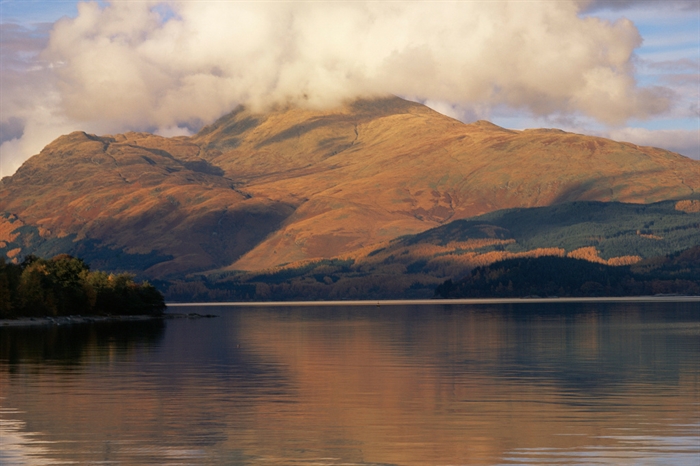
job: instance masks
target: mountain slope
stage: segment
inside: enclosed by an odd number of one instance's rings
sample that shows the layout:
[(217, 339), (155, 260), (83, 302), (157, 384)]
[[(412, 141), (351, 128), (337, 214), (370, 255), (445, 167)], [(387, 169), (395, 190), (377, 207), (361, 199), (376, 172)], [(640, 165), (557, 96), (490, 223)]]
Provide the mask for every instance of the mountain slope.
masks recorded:
[(671, 199), (688, 199), (700, 193), (700, 163), (667, 151), (553, 130), (511, 131), (483, 121), (465, 125), (419, 104), (395, 98), (357, 101), (329, 112), (283, 107), (262, 115), (240, 108), (191, 137), (166, 138), (140, 133), (98, 137), (78, 132), (57, 139), (0, 184), (0, 250), (15, 258), (41, 249), (59, 252), (86, 251), (109, 264), (129, 263), (132, 270), (153, 277), (181, 276), (191, 272), (225, 268), (258, 270), (296, 261), (359, 254), (403, 235), (416, 234), (449, 222), (508, 208), (545, 206), (579, 200), (647, 203)]
[[(249, 270), (293, 261), (348, 252), (404, 234), (416, 233), (447, 222), (505, 208), (541, 206), (576, 200), (620, 201), (641, 203), (688, 197), (700, 189), (700, 163), (666, 151), (554, 130), (511, 131), (483, 121), (467, 125), (437, 113), (421, 105), (393, 98), (352, 104), (333, 112), (322, 114), (291, 108), (268, 116), (254, 115), (242, 110), (223, 119), (193, 139), (206, 148), (201, 156), (225, 170), (235, 180), (239, 173), (248, 193), (299, 205), (297, 209), (281, 229), (235, 263), (234, 267)], [(208, 149), (204, 141), (220, 141), (231, 137), (217, 149)]]
[[(463, 220), (456, 220), (419, 234), (398, 238), (374, 250), (365, 250), (330, 259), (306, 261), (260, 272), (221, 271), (199, 276), (189, 288), (176, 283), (164, 288), (171, 300), (184, 300), (187, 290), (196, 290), (198, 300), (273, 299), (372, 299), (431, 298), (436, 286), (448, 280), (457, 282), (478, 267), (498, 268), (501, 261), (531, 261), (544, 269), (549, 264), (578, 264), (577, 280), (589, 281), (598, 270), (627, 277), (630, 271), (638, 275), (637, 280), (689, 280), (700, 284), (700, 262), (693, 266), (700, 240), (700, 200), (662, 202), (643, 205), (611, 202), (581, 201), (545, 207), (507, 209)], [(651, 294), (666, 292), (695, 292), (680, 283), (676, 288), (659, 288)], [(510, 297), (539, 293), (516, 288), (510, 290)], [(587, 263), (543, 260), (538, 263), (538, 258), (582, 259)], [(666, 259), (679, 255), (678, 260), (674, 269)], [(637, 294), (653, 288), (625, 288)], [(537, 277), (525, 277), (530, 287), (537, 283)], [(562, 283), (570, 279), (563, 275)]]
[(292, 210), (289, 206), (265, 199), (253, 198), (237, 190), (233, 181), (222, 176), (222, 171), (197, 157), (198, 147), (182, 139), (170, 140), (146, 134), (131, 133), (112, 137), (98, 137), (78, 132), (59, 138), (22, 166), (9, 180), (5, 179), (0, 189), (0, 210), (16, 217), (22, 226), (36, 226), (38, 231), (14, 232), (6, 215), (4, 220), (6, 233), (0, 240), (8, 246), (18, 246), (7, 250), (10, 256), (34, 252), (31, 247), (22, 250), (22, 245), (41, 244), (41, 238), (46, 240), (70, 237), (73, 243), (89, 240), (98, 242), (102, 249), (123, 251), (127, 255), (156, 253), (162, 257), (160, 261), (139, 272), (159, 276), (226, 265), (252, 247), (266, 233), (273, 230)]

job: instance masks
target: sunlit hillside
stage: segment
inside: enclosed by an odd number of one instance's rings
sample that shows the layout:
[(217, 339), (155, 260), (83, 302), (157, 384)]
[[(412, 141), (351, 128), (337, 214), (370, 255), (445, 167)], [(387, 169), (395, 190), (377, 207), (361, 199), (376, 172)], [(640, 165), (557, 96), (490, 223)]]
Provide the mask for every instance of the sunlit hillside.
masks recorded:
[[(259, 115), (241, 107), (191, 137), (166, 138), (144, 133), (98, 136), (77, 132), (59, 138), (0, 183), (0, 252), (15, 261), (31, 253), (48, 256), (63, 252), (79, 256), (99, 269), (129, 271), (148, 278), (181, 280), (193, 273), (245, 271), (253, 273), (327, 260), (372, 264), (381, 260), (392, 274), (438, 266), (442, 275), (478, 265), (487, 253), (493, 259), (513, 254), (540, 254), (532, 251), (562, 248), (561, 254), (579, 254), (595, 260), (632, 262), (661, 244), (653, 237), (676, 238), (680, 230), (657, 235), (644, 215), (625, 211), (626, 243), (589, 230), (580, 238), (564, 227), (569, 214), (575, 222), (582, 213), (574, 209), (555, 223), (526, 214), (538, 231), (526, 234), (517, 214), (501, 214), (481, 236), (456, 239), (455, 250), (472, 251), (478, 260), (465, 259), (469, 254), (453, 254), (433, 242), (410, 247), (416, 260), (391, 268), (388, 252), (400, 238), (444, 226), (443, 232), (473, 231), (473, 217), (503, 210), (565, 205), (576, 200), (644, 204), (669, 200), (686, 202), (673, 212), (693, 212), (700, 192), (700, 163), (669, 151), (549, 129), (512, 131), (481, 120), (467, 125), (416, 103), (393, 97), (352, 102), (330, 112), (286, 107)], [(593, 206), (584, 215), (594, 215), (599, 210), (615, 220), (613, 211)], [(697, 239), (697, 230), (689, 229), (684, 244)], [(666, 253), (674, 247), (658, 246), (655, 252)], [(598, 243), (588, 237), (606, 237)]]

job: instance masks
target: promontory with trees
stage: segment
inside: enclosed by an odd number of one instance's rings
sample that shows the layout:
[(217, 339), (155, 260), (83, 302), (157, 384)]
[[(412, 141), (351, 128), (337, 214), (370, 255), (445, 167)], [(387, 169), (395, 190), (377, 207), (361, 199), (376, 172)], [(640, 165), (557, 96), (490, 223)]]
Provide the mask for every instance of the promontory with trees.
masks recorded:
[(61, 254), (49, 259), (45, 259), (30, 255), (19, 263), (10, 263), (0, 256), (0, 319), (9, 319), (21, 317), (53, 317), (73, 315), (157, 315), (164, 313), (165, 305), (163, 297), (158, 290), (147, 282), (138, 283), (134, 281), (133, 275), (124, 273), (118, 274), (90, 270), (89, 266), (82, 260), (66, 254)]

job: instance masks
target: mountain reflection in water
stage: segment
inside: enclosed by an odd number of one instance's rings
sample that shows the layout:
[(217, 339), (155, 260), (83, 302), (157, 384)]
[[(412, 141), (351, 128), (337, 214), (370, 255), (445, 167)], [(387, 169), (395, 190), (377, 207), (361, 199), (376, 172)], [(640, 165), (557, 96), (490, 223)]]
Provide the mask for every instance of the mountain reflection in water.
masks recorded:
[(0, 464), (38, 464), (114, 462), (124, 464), (498, 464), (604, 464), (637, 463), (696, 464), (700, 450), (700, 367), (700, 313), (698, 303), (591, 303), (337, 307), (206, 308), (221, 317), (214, 319), (157, 321), (41, 328), (0, 328)]

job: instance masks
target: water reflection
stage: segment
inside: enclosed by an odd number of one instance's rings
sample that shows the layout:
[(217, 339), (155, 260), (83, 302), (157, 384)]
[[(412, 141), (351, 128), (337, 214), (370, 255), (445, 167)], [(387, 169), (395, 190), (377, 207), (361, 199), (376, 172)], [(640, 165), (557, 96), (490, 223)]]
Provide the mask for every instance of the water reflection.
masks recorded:
[(52, 461), (46, 458), (49, 450), (43, 446), (38, 436), (34, 433), (26, 432), (26, 423), (13, 419), (14, 410), (0, 408), (0, 464), (6, 465), (21, 464), (32, 464), (36, 465), (53, 464)]
[[(637, 464), (645, 458), (654, 463), (695, 464), (698, 453), (700, 322), (696, 303), (664, 304), (442, 306), (239, 309), (217, 309), (220, 319), (167, 321), (158, 331), (126, 329), (119, 335), (79, 336), (77, 329), (59, 335), (23, 338), (24, 329), (2, 329), (0, 348), (0, 402), (0, 419), (11, 419), (13, 436), (28, 447), (37, 446), (33, 432), (50, 442), (46, 449), (28, 453), (29, 457), (57, 461), (175, 464), (471, 464), (540, 463), (573, 464)], [(46, 350), (48, 342), (84, 342), (73, 349)], [(60, 360), (78, 367), (68, 372)], [(108, 342), (120, 342), (114, 351)]]
[[(590, 312), (576, 307), (565, 313), (544, 309), (483, 308), (469, 312), (448, 308), (429, 313), (417, 309), (348, 310), (340, 315), (321, 308), (312, 312), (288, 310), (282, 319), (274, 319), (275, 312), (246, 314), (246, 344), (289, 367), (304, 399), (313, 399), (315, 425), (343, 425), (342, 433), (326, 439), (329, 443), (336, 437), (353, 439), (373, 461), (407, 464), (432, 464), (436, 462), (498, 462), (503, 452), (520, 445), (566, 449), (597, 445), (615, 443), (597, 436), (603, 424), (607, 430), (662, 422), (670, 414), (691, 420), (682, 408), (697, 392), (697, 381), (680, 385), (683, 371), (697, 373), (698, 339), (697, 324), (688, 325), (683, 316), (669, 317), (663, 309), (628, 310), (607, 307)], [(677, 334), (674, 319), (679, 319), (685, 333)], [(310, 431), (323, 439), (325, 432)], [(656, 312), (664, 312), (658, 319), (651, 316)], [(634, 417), (641, 412), (644, 419)]]
[(137, 347), (156, 347), (164, 335), (165, 323), (160, 319), (143, 321), (126, 321), (82, 323), (71, 325), (43, 325), (23, 327), (0, 327), (0, 361), (7, 362), (7, 368), (11, 371), (21, 363), (36, 363), (74, 365), (108, 359), (115, 354), (127, 354)]

